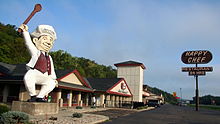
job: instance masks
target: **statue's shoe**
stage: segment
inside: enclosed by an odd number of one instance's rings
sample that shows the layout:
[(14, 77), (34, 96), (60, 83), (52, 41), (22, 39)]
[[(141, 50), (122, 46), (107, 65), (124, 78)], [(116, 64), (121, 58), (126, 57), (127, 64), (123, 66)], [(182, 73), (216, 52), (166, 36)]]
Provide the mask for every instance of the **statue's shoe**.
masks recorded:
[(47, 102), (45, 99), (41, 98), (37, 98), (36, 101), (37, 102)]
[(37, 98), (36, 96), (31, 96), (31, 99), (28, 99), (27, 102), (36, 102)]

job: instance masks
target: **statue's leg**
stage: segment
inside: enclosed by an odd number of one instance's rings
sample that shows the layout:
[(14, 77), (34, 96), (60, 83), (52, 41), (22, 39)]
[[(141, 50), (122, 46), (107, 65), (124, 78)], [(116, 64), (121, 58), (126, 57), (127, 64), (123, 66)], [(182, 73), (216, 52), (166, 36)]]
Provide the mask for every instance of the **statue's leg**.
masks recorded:
[(54, 80), (50, 77), (48, 75), (42, 74), (41, 73), (41, 77), (40, 75), (38, 79), (37, 77), (37, 82), (35, 83), (42, 85), (41, 88), (41, 89), (38, 95), (37, 94), (37, 98), (44, 98), (44, 96), (45, 96), (49, 93), (54, 89), (56, 84)]
[(30, 96), (36, 96), (35, 83), (36, 85), (36, 77), (35, 79), (36, 75), (36, 74), (34, 70), (30, 69), (31, 70), (28, 70), (24, 77), (24, 82), (26, 89), (28, 92)]

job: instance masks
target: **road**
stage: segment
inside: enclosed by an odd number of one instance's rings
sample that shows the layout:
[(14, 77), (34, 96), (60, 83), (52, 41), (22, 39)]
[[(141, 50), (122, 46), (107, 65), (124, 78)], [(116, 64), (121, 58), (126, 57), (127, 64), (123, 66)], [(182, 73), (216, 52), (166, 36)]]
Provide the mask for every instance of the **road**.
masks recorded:
[(153, 110), (134, 113), (131, 114), (126, 116), (122, 116), (118, 118), (102, 123), (103, 124), (220, 124), (220, 111), (209, 110), (205, 109), (200, 109), (199, 111), (195, 111), (195, 109), (191, 107), (183, 107), (170, 105), (168, 104), (169, 105), (164, 105), (161, 107)]

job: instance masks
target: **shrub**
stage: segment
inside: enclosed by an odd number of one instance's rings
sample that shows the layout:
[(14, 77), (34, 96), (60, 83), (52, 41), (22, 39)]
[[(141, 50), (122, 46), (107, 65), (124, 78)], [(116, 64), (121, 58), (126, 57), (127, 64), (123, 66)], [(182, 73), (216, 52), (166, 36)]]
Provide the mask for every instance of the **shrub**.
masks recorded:
[(10, 110), (8, 106), (4, 104), (0, 104), (0, 116), (4, 113), (9, 111)]
[(142, 106), (140, 107), (135, 108), (138, 110), (145, 109), (149, 108), (147, 107), (149, 106)]
[(82, 113), (78, 113), (76, 112), (72, 114), (72, 117), (75, 118), (80, 118), (84, 115)]
[(91, 106), (91, 108), (95, 109), (97, 107), (95, 106)]
[(177, 105), (179, 104), (175, 101), (170, 101), (169, 103), (173, 105)]
[(29, 118), (28, 114), (24, 113), (25, 112), (13, 111), (8, 111), (10, 112), (3, 113), (1, 117), (0, 123), (9, 124), (18, 124), (22, 123), (20, 124), (25, 124), (29, 123)]
[(139, 107), (144, 106), (144, 102), (133, 102), (133, 108), (135, 109)]
[(50, 120), (58, 120), (58, 118), (56, 117), (51, 116), (49, 119)]
[(76, 109), (82, 109), (84, 107), (78, 106), (76, 106)]

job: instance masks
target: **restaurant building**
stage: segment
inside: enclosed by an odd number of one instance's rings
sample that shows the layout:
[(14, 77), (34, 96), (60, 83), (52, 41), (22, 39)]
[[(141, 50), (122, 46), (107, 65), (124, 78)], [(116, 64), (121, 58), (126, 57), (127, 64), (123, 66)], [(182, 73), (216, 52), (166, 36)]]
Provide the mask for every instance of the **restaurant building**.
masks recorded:
[[(117, 68), (117, 78), (86, 78), (81, 76), (77, 70), (56, 70), (58, 85), (48, 96), (51, 97), (51, 102), (58, 103), (60, 107), (67, 106), (67, 107), (76, 106), (90, 106), (94, 105), (93, 99), (95, 99), (95, 105), (105, 107), (124, 107), (130, 105), (134, 102), (143, 102), (146, 104), (149, 100), (156, 99), (160, 101), (164, 101), (163, 96), (158, 96), (147, 91), (145, 87), (143, 89), (144, 74), (144, 70), (146, 67), (141, 63), (133, 61), (128, 61), (115, 64)], [(27, 101), (30, 97), (27, 92), (24, 85), (23, 78), (27, 70), (25, 64), (17, 64), (13, 65), (0, 62), (0, 102), (9, 103), (15, 100), (23, 101)], [(35, 90), (39, 91), (41, 87), (37, 85)]]
[[(74, 106), (88, 106), (92, 105), (92, 97), (95, 96), (96, 101), (95, 106), (121, 107), (126, 102), (131, 102), (132, 98), (132, 94), (126, 82), (123, 78), (115, 78), (109, 79), (105, 78), (101, 79), (93, 78), (89, 78), (87, 79), (81, 76), (77, 70), (56, 70), (58, 85), (48, 96), (50, 96), (52, 101), (58, 103), (60, 107), (67, 106), (69, 107)], [(23, 101), (27, 101), (30, 97), (27, 92), (24, 85), (23, 78), (27, 70), (25, 64), (17, 64), (13, 65), (0, 62), (0, 102), (6, 103), (10, 103), (16, 100)], [(41, 86), (36, 85), (37, 92), (40, 90)]]

